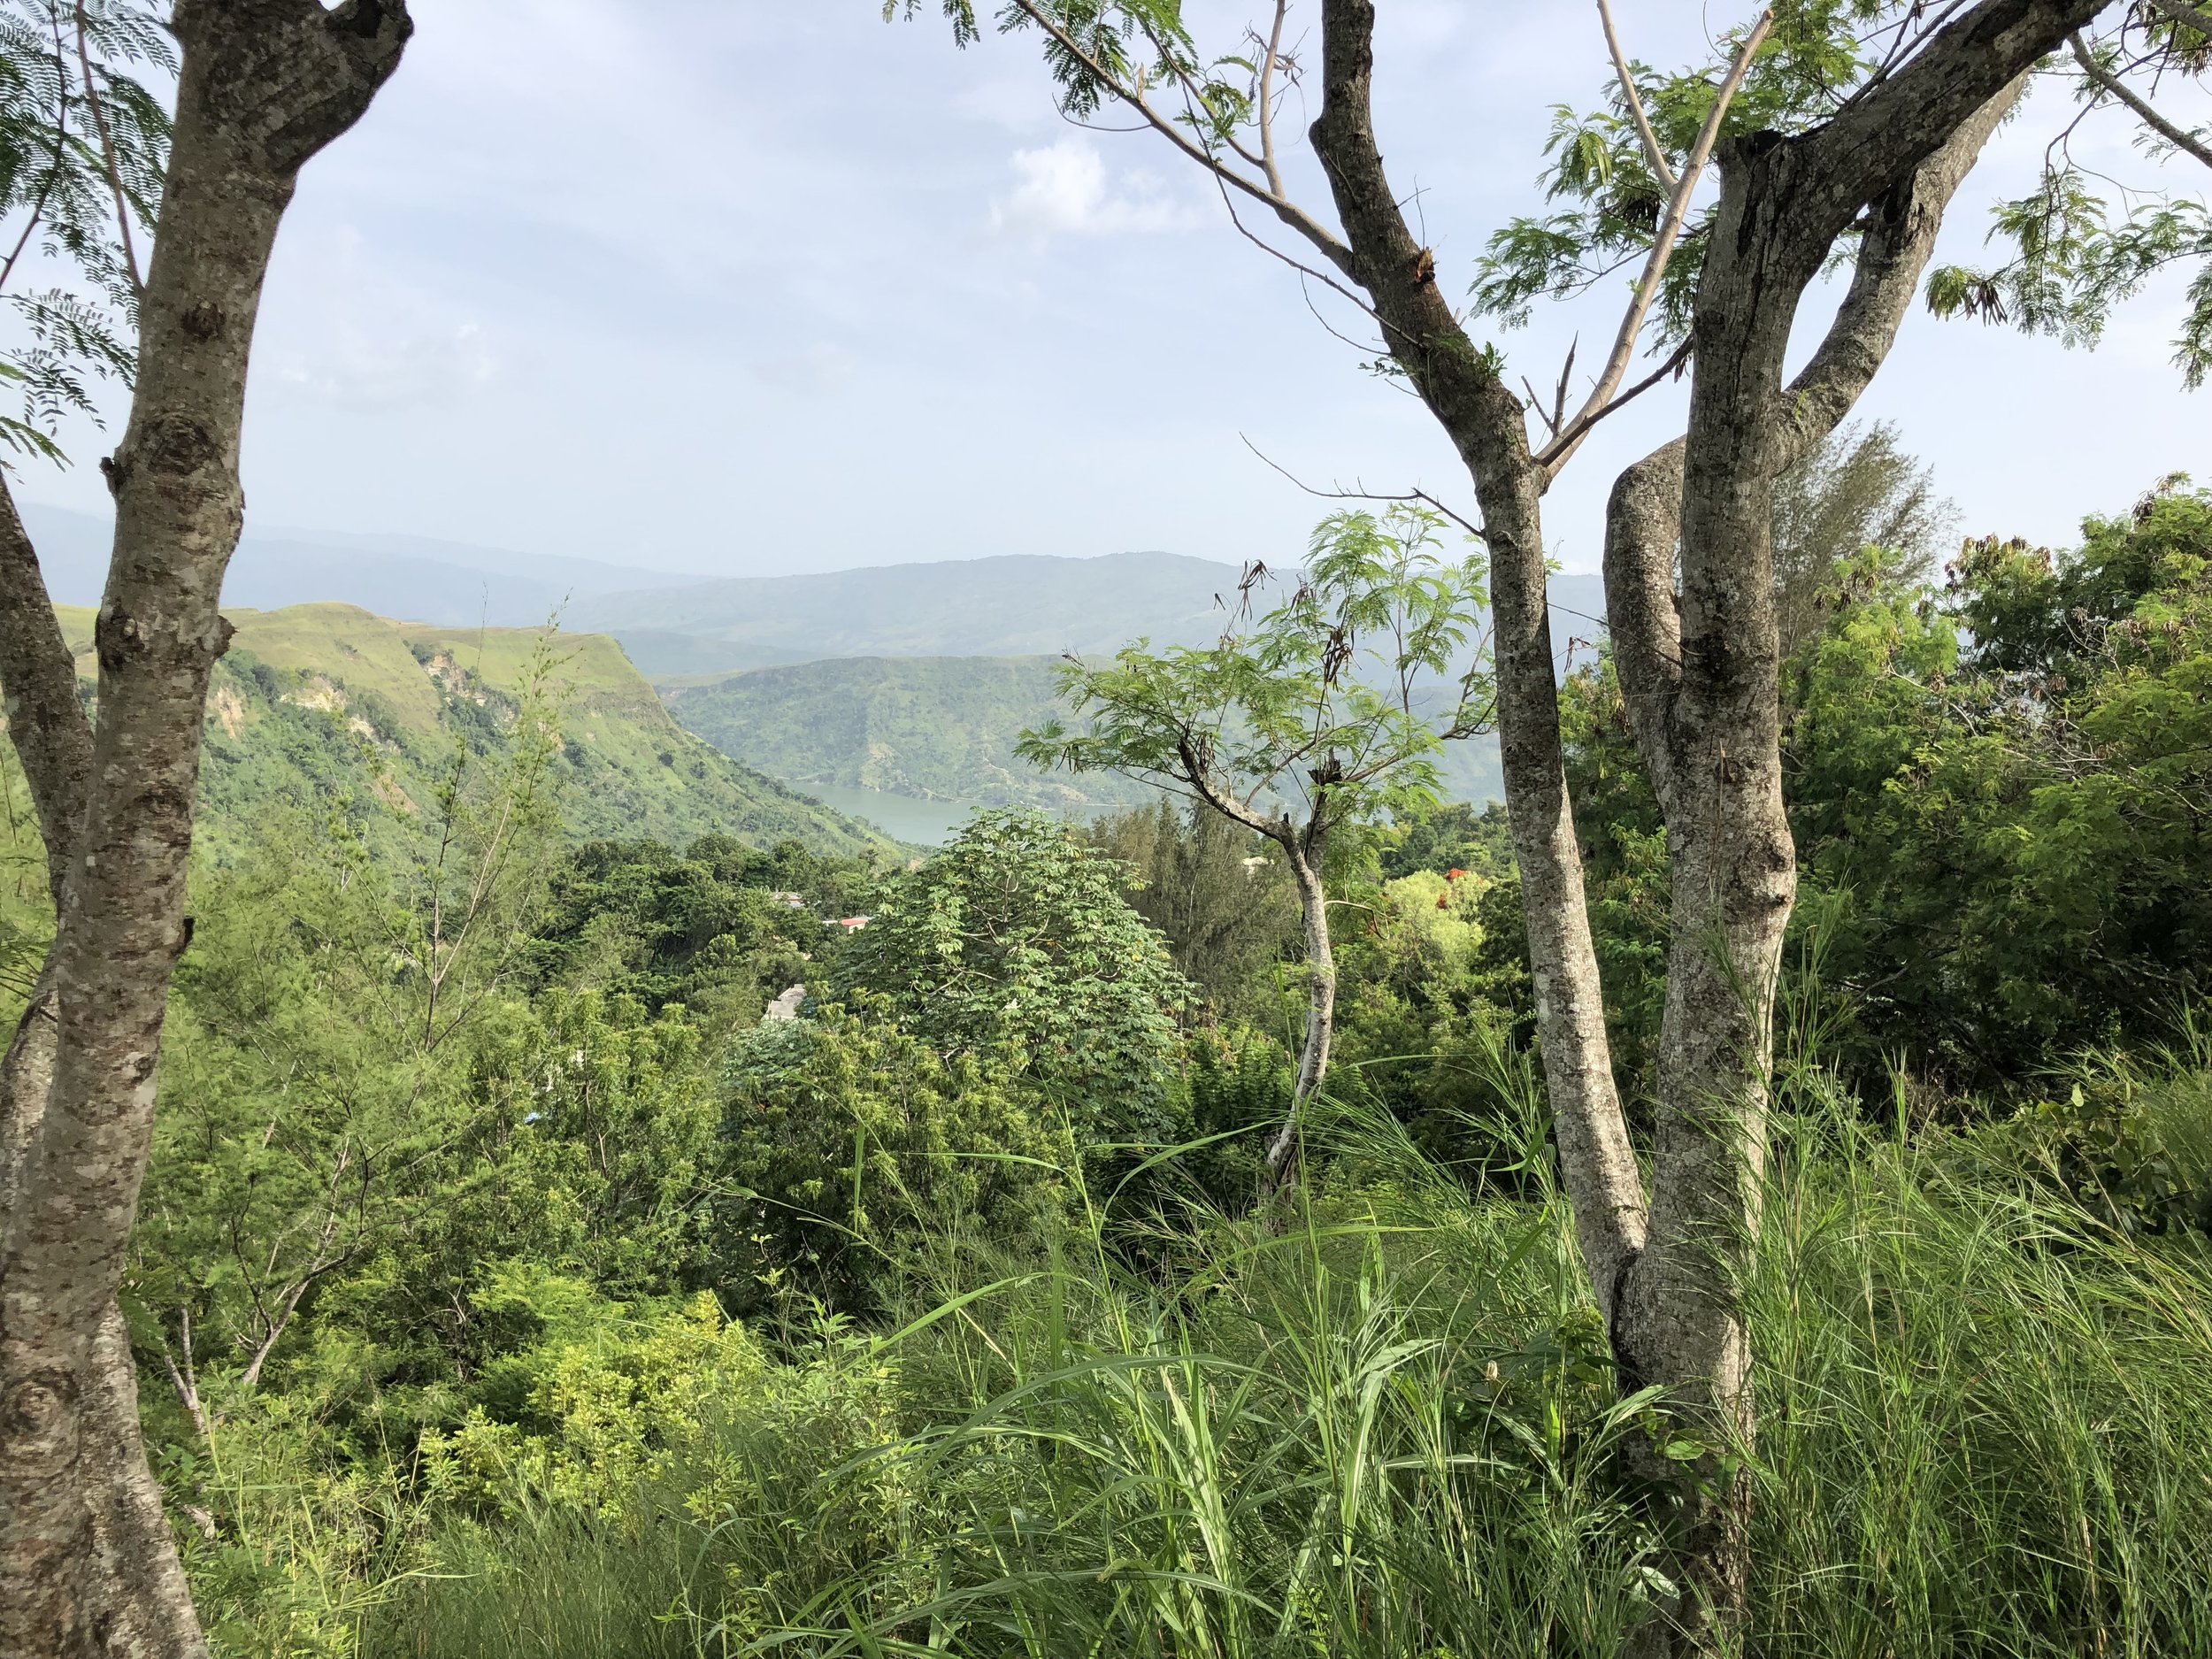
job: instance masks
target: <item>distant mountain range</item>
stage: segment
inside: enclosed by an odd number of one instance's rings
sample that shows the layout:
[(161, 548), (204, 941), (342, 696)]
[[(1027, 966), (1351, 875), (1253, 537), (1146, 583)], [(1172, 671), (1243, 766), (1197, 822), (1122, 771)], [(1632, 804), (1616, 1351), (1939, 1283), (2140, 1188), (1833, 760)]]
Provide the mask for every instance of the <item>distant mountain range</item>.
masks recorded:
[(1160, 552), (1132, 552), (1091, 558), (1018, 556), (893, 565), (818, 574), (734, 579), (580, 599), (570, 613), (572, 625), (614, 634), (645, 672), (657, 679), (850, 657), (1008, 657), (1110, 652), (1141, 635), (1158, 644), (1198, 642), (1219, 634), (1241, 572), (1234, 565)]
[[(1014, 557), (856, 570), (814, 576), (741, 579), (580, 601), (570, 615), (614, 634), (668, 698), (677, 720), (739, 759), (803, 787), (864, 788), (918, 799), (1079, 809), (1145, 796), (1120, 780), (1041, 774), (1014, 756), (1016, 734), (1056, 712), (1051, 668), (1063, 653), (1103, 657), (1138, 636), (1159, 645), (1210, 641), (1230, 619), (1239, 567), (1156, 552), (1088, 559)], [(1554, 579), (1555, 637), (1582, 661), (1601, 630), (1602, 583), (1593, 575)], [(1500, 798), (1502, 785), (1495, 741), (1482, 737), (1451, 745), (1440, 761), (1448, 794), (1477, 803)]]
[[(356, 605), (376, 615), (444, 626), (537, 626), (581, 597), (698, 582), (699, 578), (581, 559), (525, 553), (411, 536), (249, 529), (226, 575), (224, 605), (271, 611), (299, 603), (333, 602)], [(38, 554), (51, 598), (58, 603), (96, 606), (104, 588), (113, 534), (111, 518), (33, 503), (19, 503), (19, 510)]]
[[(564, 630), (609, 634), (669, 701), (677, 720), (740, 763), (789, 784), (962, 804), (1024, 804), (1080, 810), (1144, 798), (1141, 789), (1118, 779), (1041, 775), (1013, 756), (1016, 733), (1054, 712), (1050, 666), (1063, 653), (1102, 657), (1141, 636), (1156, 646), (1210, 641), (1230, 619), (1240, 567), (1157, 551), (1089, 558), (1019, 556), (879, 566), (817, 574), (716, 580), (404, 536), (271, 531), (247, 535), (226, 580), (225, 605), (268, 610), (331, 600), (438, 628), (534, 627), (558, 611)], [(111, 530), (105, 518), (27, 503), (22, 510), (58, 602), (96, 603), (104, 580)], [(1601, 636), (1603, 592), (1598, 577), (1567, 575), (1554, 579), (1555, 635), (1563, 649)], [(1452, 746), (1442, 761), (1448, 792), (1480, 803), (1501, 792), (1495, 741), (1479, 738)]]

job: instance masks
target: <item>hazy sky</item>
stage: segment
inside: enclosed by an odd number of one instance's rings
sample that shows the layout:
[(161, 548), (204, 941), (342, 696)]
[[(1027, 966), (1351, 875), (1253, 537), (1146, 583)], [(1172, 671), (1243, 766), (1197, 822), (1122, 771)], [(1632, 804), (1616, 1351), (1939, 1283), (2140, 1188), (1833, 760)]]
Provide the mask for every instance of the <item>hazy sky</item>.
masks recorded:
[[(1056, 116), (1032, 40), (957, 51), (937, 16), (887, 27), (878, 0), (415, 0), (419, 35), (368, 119), (309, 169), (280, 243), (257, 349), (246, 434), (249, 513), (255, 526), (408, 533), (715, 574), (772, 573), (974, 555), (1160, 549), (1229, 560), (1294, 554), (1322, 507), (1250, 455), (1248, 439), (1301, 476), (1468, 497), (1462, 473), (1428, 417), (1316, 320), (1297, 278), (1236, 234), (1213, 190), (1152, 135), (1077, 131)], [(1862, 412), (1896, 421), (1970, 528), (2066, 541), (2084, 511), (2120, 508), (2169, 470), (2212, 478), (2212, 394), (2185, 395), (2169, 362), (2178, 284), (2136, 301), (2093, 356), (2003, 331), (1915, 316)], [(1378, 119), (1394, 181), (1418, 199), (1448, 293), (1462, 292), (1488, 231), (1539, 203), (1532, 183), (1552, 103), (1593, 100), (1607, 73), (1594, 6), (1561, 0), (1383, 0)], [(1600, 505), (1615, 471), (1678, 429), (1683, 391), (1671, 387), (1601, 431), (1552, 492), (1553, 551), (1572, 570), (1595, 565)], [(2065, 104), (2047, 96), (2001, 135), (1952, 216), (1950, 256), (1973, 257), (1992, 199), (2023, 188)], [(1738, 21), (1750, 5), (1630, 0), (1617, 8), (1637, 55), (1657, 64), (1704, 59), (1703, 27)], [(1576, 331), (1594, 364), (1618, 314), (1611, 293), (1502, 339), (1515, 370), (1548, 384)], [(24, 495), (70, 506), (98, 502), (97, 434), (73, 434), (77, 469), (26, 476)], [(2077, 150), (2145, 180), (2114, 116), (2096, 122)], [(1240, 5), (1194, 0), (1231, 45)], [(1326, 204), (1301, 144), (1301, 194)]]

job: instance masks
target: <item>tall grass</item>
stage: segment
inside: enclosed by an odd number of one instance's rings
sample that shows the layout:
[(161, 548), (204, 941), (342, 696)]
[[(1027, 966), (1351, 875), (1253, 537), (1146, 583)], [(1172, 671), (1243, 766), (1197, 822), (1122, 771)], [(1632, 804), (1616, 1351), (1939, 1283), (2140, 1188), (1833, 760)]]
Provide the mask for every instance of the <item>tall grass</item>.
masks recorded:
[[(1097, 1225), (1033, 1260), (943, 1241), (914, 1275), (914, 1318), (901, 1334), (852, 1345), (848, 1364), (895, 1391), (904, 1432), (833, 1462), (727, 1421), (617, 1523), (552, 1511), (495, 1532), (454, 1534), (444, 1578), (416, 1581), (368, 1626), (368, 1650), (386, 1655), (959, 1655), (1242, 1659), (1247, 1655), (1616, 1655), (1657, 1581), (1651, 1515), (1619, 1474), (1624, 1440), (1666, 1431), (1655, 1400), (1617, 1401), (1563, 1212), (1540, 1180), (1509, 1194), (1475, 1191), (1376, 1122), (1338, 1125), (1295, 1222), (1275, 1229), (1215, 1216), (1175, 1229), (1174, 1271), (1131, 1271)], [(1755, 1649), (1787, 1659), (2212, 1655), (2212, 1257), (2193, 1242), (2117, 1233), (2063, 1198), (1999, 1134), (1876, 1135), (1833, 1093), (1802, 1086), (1778, 1135), (1751, 1301), (1758, 1363)], [(2205, 1098), (2185, 1081), (2162, 1099)]]

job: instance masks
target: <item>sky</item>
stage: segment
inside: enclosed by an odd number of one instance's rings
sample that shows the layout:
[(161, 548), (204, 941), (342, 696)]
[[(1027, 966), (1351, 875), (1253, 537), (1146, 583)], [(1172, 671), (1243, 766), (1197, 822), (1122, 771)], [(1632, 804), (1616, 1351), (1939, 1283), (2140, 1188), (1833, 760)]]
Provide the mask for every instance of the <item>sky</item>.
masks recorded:
[[(1205, 179), (1151, 134), (1077, 129), (1057, 116), (1033, 38), (956, 50), (933, 0), (912, 23), (885, 23), (879, 0), (414, 0), (418, 35), (368, 117), (308, 168), (276, 250), (250, 382), (244, 467), (250, 528), (407, 534), (710, 575), (764, 575), (1016, 552), (1091, 556), (1138, 549), (1284, 564), (1330, 508), (1295, 484), (1429, 490), (1474, 516), (1463, 472), (1425, 411), (1365, 367), (1359, 317), (1244, 239)], [(2212, 391), (2185, 394), (2170, 361), (2180, 286), (2170, 281), (2128, 305), (2095, 353), (1916, 312), (1859, 413), (1895, 423), (1969, 530), (2067, 542), (2085, 512), (2121, 510), (2167, 472), (2212, 479)], [(1560, 0), (1385, 0), (1378, 43), (1377, 122), (1394, 183), (1414, 199), (1448, 294), (1463, 293), (1490, 231), (1542, 205), (1535, 182), (1553, 104), (1595, 102), (1609, 73), (1594, 7)], [(1553, 555), (1570, 571), (1596, 567), (1603, 498), (1617, 471), (1678, 431), (1685, 388), (1667, 386), (1602, 427), (1554, 488), (1546, 512)], [(1998, 137), (1954, 210), (1939, 258), (1975, 259), (1992, 202), (2025, 188), (2067, 104), (2047, 92)], [(1634, 56), (1663, 65), (1708, 61), (1707, 33), (1749, 16), (1749, 1), (1627, 0), (1615, 8)], [(1616, 326), (1623, 291), (1539, 311), (1527, 330), (1495, 336), (1515, 373), (1549, 386), (1572, 339), (1593, 366)], [(72, 430), (73, 470), (26, 472), (25, 496), (79, 509), (102, 506), (98, 432)], [(2076, 153), (2154, 186), (2114, 115), (2086, 128)], [(1190, 0), (1202, 34), (1233, 50), (1248, 7), (1239, 0)], [(1294, 194), (1322, 208), (1328, 198), (1300, 138), (1291, 160)]]

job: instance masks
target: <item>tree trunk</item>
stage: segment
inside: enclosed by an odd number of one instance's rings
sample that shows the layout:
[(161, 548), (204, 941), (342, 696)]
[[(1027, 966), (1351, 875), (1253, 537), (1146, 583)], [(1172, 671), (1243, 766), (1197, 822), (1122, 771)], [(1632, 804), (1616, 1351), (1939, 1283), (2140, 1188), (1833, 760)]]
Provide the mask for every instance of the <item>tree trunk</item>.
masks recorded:
[[(1756, 1426), (1741, 1289), (1754, 1270), (1763, 1184), (1774, 989), (1795, 888), (1794, 850), (1785, 811), (1779, 753), (1778, 644), (1771, 550), (1772, 481), (1847, 413), (1893, 343), (1949, 200), (2024, 83), (2015, 79), (2062, 36), (2069, 7), (1990, 0), (1834, 122), (1793, 138), (1753, 134), (1723, 154), (1723, 191), (1695, 302), (1694, 380), (1687, 434), (1624, 472), (1610, 500), (1606, 557), (1609, 608), (1630, 719), (1666, 817), (1671, 887), (1669, 976), (1661, 1043), (1647, 1246), (1629, 1271), (1614, 1327), (1625, 1385), (1661, 1384), (1709, 1449), (1690, 1463), (1665, 1469), (1681, 1504), (1674, 1560), (1682, 1596), (1658, 1642), (1703, 1654), (1732, 1649), (1748, 1605), (1748, 1478), (1740, 1461)], [(1856, 219), (1863, 235), (1853, 284), (1814, 360), (1786, 389), (1781, 373), (1798, 303), (1837, 241)], [(1678, 599), (1670, 575), (1677, 529), (1682, 555)]]
[(186, 940), (184, 891), (207, 680), (230, 634), (216, 604), (240, 528), (239, 433), (250, 340), (270, 250), (301, 165), (357, 120), (396, 63), (411, 26), (401, 0), (351, 0), (327, 12), (317, 0), (181, 0), (173, 21), (182, 51), (172, 157), (143, 301), (136, 388), (127, 430), (105, 470), (118, 507), (114, 554), (97, 623), (98, 718), (80, 800), (69, 801), (66, 770), (34, 759), (65, 701), (75, 715), (73, 668), (42, 646), (34, 611), (47, 602), (35, 564), (0, 624), (0, 664), (11, 712), (31, 710), (27, 770), (62, 885), (45, 982), (51, 988), (51, 1077), (9, 1102), (10, 1141), (26, 1123), (0, 1245), (0, 1655), (204, 1654), (135, 1425), (135, 1381), (115, 1303), (150, 1135), (161, 1031), (171, 972)]
[(1309, 849), (1287, 841), (1285, 845), (1300, 898), (1309, 988), (1307, 1021), (1289, 1116), (1270, 1145), (1266, 1153), (1264, 1183), (1270, 1192), (1281, 1187), (1296, 1161), (1299, 1135), (1306, 1106), (1325, 1079), (1333, 1027), (1336, 976), (1318, 847)]
[(1392, 354), (1457, 449), (1474, 484), (1490, 559), (1497, 713), (1507, 809), (1521, 886), (1540, 1044), (1562, 1165), (1594, 1297), (1609, 1322), (1623, 1275), (1643, 1246), (1646, 1222), (1640, 1176), (1616, 1090), (1559, 732), (1554, 649), (1548, 614), (1540, 504), (1547, 477), (1528, 450), (1525, 408), (1461, 326), (1434, 280), (1435, 259), (1415, 241), (1385, 173), (1371, 118), (1373, 0), (1324, 0), (1323, 108), (1310, 132), (1352, 248), (1353, 275), (1368, 292)]

